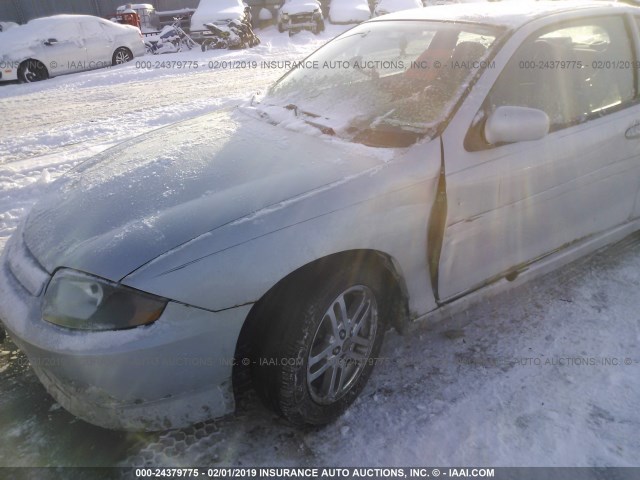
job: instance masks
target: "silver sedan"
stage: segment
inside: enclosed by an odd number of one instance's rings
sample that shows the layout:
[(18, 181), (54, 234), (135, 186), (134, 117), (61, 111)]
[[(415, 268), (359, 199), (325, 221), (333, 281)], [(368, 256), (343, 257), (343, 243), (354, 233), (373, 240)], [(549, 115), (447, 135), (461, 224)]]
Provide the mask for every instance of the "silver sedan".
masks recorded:
[(339, 416), (361, 392), (376, 363), (386, 329), (407, 330), (415, 321), (441, 319), (485, 295), (516, 285), (635, 231), (640, 227), (640, 106), (635, 70), (640, 61), (640, 13), (632, 7), (598, 2), (511, 2), (437, 7), (401, 12), (363, 23), (336, 38), (280, 79), (265, 95), (240, 108), (221, 111), (158, 130), (104, 152), (67, 174), (34, 208), (7, 245), (0, 269), (0, 318), (52, 396), (67, 410), (88, 421), (108, 428), (149, 430), (176, 427), (233, 412), (235, 388), (250, 382), (268, 404), (294, 424), (323, 424)]

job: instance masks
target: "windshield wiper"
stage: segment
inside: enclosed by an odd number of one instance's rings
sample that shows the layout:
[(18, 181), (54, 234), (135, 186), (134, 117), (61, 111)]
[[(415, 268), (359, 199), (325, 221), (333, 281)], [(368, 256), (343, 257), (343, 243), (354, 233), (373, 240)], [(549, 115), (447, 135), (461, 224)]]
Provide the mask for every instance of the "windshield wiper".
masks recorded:
[[(324, 134), (332, 136), (335, 136), (336, 134), (335, 130), (331, 127), (308, 119), (302, 119), (306, 123), (320, 130)], [(307, 117), (315, 118), (322, 118), (320, 115), (313, 113), (301, 110), (297, 105), (293, 104), (289, 104), (284, 107), (285, 109), (294, 111), (296, 117), (300, 117), (300, 113)]]
[(414, 127), (399, 125), (393, 125), (386, 123), (377, 123), (364, 128), (358, 129), (353, 128), (348, 130), (349, 133), (353, 133), (352, 141), (374, 147), (401, 148), (405, 148), (411, 146), (419, 140), (433, 133), (432, 129), (419, 130)]
[(333, 136), (337, 135), (336, 134), (335, 130), (331, 127), (314, 122), (309, 120), (304, 120), (307, 124), (312, 126), (320, 130), (323, 134)]

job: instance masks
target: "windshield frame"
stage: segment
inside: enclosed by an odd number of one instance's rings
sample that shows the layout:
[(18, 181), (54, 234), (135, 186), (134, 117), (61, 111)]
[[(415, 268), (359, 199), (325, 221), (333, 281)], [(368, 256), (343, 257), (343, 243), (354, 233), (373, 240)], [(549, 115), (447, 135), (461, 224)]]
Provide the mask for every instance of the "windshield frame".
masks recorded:
[[(403, 19), (386, 19), (375, 18), (355, 25), (315, 50), (303, 59), (295, 62), (297, 64), (304, 64), (320, 50), (335, 42), (339, 41), (356, 29), (370, 23), (396, 23), (405, 22), (418, 23), (423, 22), (425, 23), (473, 27), (478, 28), (486, 28), (495, 31), (495, 39), (486, 57), (481, 60), (490, 66), (497, 55), (516, 30), (503, 25), (496, 24), (461, 20), (461, 21), (434, 19), (413, 19), (409, 18)], [(480, 78), (486, 71), (487, 67), (480, 67), (469, 77), (464, 89), (453, 100), (451, 108), (444, 112), (444, 117), (434, 126), (432, 135), (425, 135), (413, 144), (418, 144), (424, 141), (430, 141), (440, 136)], [(294, 66), (271, 85), (257, 105), (262, 104), (263, 100), (267, 100), (272, 90), (300, 67)], [(352, 144), (354, 140), (344, 139)], [(263, 105), (279, 106), (266, 103)], [(384, 146), (378, 145), (379, 147), (384, 148)]]

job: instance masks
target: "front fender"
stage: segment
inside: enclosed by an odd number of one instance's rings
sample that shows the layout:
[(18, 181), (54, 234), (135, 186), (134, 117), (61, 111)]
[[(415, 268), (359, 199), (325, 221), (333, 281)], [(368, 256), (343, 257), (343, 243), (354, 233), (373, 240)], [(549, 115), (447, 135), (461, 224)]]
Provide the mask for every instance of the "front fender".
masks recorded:
[(209, 232), (161, 256), (124, 278), (123, 284), (192, 305), (216, 311), (257, 301), (280, 280), (301, 267), (326, 256), (350, 250), (375, 250), (388, 255), (398, 267), (407, 287), (411, 316), (417, 316), (435, 308), (427, 264), (427, 221), (435, 195), (440, 166), (439, 142), (435, 141), (412, 149), (398, 160), (262, 210)]

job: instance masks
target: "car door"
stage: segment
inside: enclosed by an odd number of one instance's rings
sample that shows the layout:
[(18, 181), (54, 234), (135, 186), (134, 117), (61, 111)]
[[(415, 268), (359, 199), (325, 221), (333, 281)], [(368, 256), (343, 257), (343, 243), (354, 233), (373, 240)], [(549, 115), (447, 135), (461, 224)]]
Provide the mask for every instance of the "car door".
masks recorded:
[(87, 59), (83, 35), (76, 21), (64, 21), (58, 23), (48, 31), (43, 33), (47, 39), (41, 48), (46, 66), (52, 76), (83, 70)]
[(97, 20), (89, 19), (83, 19), (80, 23), (84, 36), (85, 45), (87, 53), (88, 65), (89, 68), (99, 68), (112, 64), (112, 56), (115, 49), (110, 35), (106, 32), (104, 27)]
[[(534, 25), (514, 36), (495, 59), (495, 69), (488, 69), (443, 135), (446, 176), (447, 209), (437, 280), (437, 294), (441, 302), (453, 299), (502, 276), (514, 276), (529, 263), (576, 241), (624, 223), (630, 218), (638, 185), (640, 145), (640, 114), (634, 65), (634, 28), (625, 16), (610, 15), (572, 20), (564, 19), (536, 30)], [(541, 138), (517, 142), (489, 143), (484, 136), (488, 121), (500, 106), (526, 107), (544, 111), (549, 118), (550, 132)]]

